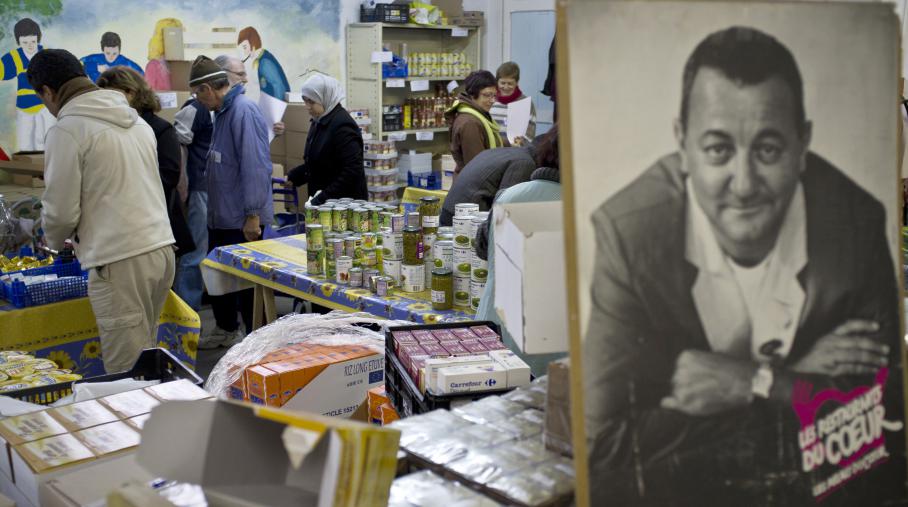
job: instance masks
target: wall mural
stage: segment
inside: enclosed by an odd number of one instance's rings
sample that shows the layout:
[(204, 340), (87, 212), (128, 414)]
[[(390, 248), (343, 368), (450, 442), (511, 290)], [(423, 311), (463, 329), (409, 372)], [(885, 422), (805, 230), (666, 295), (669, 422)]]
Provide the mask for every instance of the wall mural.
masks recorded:
[(339, 77), (341, 68), (340, 0), (273, 0), (266, 2), (251, 0), (218, 0), (216, 10), (205, 3), (186, 0), (141, 0), (130, 2), (115, 0), (21, 0), (16, 2), (0, 1), (0, 146), (6, 152), (42, 150), (44, 135), (54, 120), (32, 90), (25, 76), (29, 59), (43, 48), (65, 48), (81, 60), (89, 77), (94, 80), (109, 67), (124, 65), (142, 72), (154, 89), (170, 89), (170, 74), (164, 56), (163, 31), (164, 27), (182, 27), (185, 33), (210, 32), (212, 28), (235, 28), (236, 48), (206, 49), (205, 54), (212, 58), (227, 52), (243, 59), (249, 77), (248, 94), (255, 98), (262, 92), (283, 100), (286, 91), (299, 89), (302, 81), (301, 75), (309, 69), (316, 69)]

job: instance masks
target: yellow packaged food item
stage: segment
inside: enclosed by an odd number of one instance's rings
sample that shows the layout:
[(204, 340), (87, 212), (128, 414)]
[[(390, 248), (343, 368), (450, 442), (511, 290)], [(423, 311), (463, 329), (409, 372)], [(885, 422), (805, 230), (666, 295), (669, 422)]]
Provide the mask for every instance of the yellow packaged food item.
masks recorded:
[(34, 373), (34, 368), (27, 361), (19, 361), (0, 365), (0, 371), (2, 371), (14, 379), (23, 377)]
[(48, 372), (59, 368), (55, 362), (51, 360), (47, 359), (33, 359), (28, 361), (28, 364), (30, 364), (35, 372)]
[(18, 380), (14, 380), (0, 383), (0, 393), (5, 393), (26, 389), (33, 387), (28, 384)]
[(2, 372), (0, 372), (0, 382), (5, 382), (10, 380), (10, 378), (6, 373)]
[(27, 383), (32, 387), (39, 387), (57, 384), (59, 381), (53, 377), (45, 374), (32, 374), (22, 377), (22, 382)]
[(78, 381), (83, 379), (82, 375), (71, 373), (48, 373), (47, 375), (55, 379), (58, 383)]

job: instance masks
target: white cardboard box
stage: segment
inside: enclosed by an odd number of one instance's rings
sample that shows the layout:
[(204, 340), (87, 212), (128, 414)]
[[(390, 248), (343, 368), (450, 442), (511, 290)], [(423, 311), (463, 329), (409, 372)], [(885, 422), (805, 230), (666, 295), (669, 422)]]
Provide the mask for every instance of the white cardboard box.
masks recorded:
[(284, 409), (308, 412), (331, 417), (350, 417), (366, 398), (368, 390), (384, 384), (384, 355), (378, 352), (366, 356), (328, 365), (315, 377), (283, 405)]
[(143, 441), (137, 453), (137, 462), (153, 475), (202, 486), (211, 505), (230, 506), (268, 506), (275, 507), (308, 505), (326, 507), (333, 504), (337, 485), (340, 447), (339, 437), (333, 432), (326, 433), (297, 466), (288, 454), (288, 427), (284, 424), (257, 417), (253, 407), (224, 401), (174, 401), (155, 407), (143, 430)]
[(556, 353), (568, 351), (564, 240), (561, 201), (494, 205), (495, 270), (495, 309), (503, 324), (521, 350), (528, 354)]
[(147, 483), (155, 478), (136, 463), (134, 453), (89, 467), (63, 474), (41, 485), (39, 489), (39, 497), (42, 507), (84, 507), (102, 505), (109, 492), (133, 481)]

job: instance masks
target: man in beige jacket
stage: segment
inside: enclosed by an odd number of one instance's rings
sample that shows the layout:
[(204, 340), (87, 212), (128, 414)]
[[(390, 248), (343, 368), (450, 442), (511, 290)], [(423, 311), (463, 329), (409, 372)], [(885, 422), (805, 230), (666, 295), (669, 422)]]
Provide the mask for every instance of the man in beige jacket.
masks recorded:
[(38, 96), (58, 121), (45, 138), (45, 189), (42, 215), (47, 244), (58, 250), (66, 239), (71, 238), (82, 266), (89, 271), (89, 297), (99, 328), (105, 369), (110, 373), (131, 369), (142, 348), (154, 347), (156, 325), (174, 277), (175, 263), (172, 245), (174, 241), (169, 224), (163, 191), (159, 177), (155, 137), (151, 128), (129, 105), (125, 96), (119, 91), (98, 89), (86, 76), (77, 58), (65, 50), (43, 50), (31, 60), (26, 76)]

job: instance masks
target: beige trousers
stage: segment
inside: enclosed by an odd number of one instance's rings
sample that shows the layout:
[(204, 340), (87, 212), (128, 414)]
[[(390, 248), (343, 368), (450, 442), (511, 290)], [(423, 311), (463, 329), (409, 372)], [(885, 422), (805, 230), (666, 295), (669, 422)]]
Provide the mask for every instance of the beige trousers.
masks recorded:
[(172, 246), (166, 247), (89, 270), (88, 295), (99, 327), (102, 356), (106, 371), (110, 373), (126, 371), (132, 368), (141, 351), (156, 345), (156, 327), (174, 277), (175, 261)]

